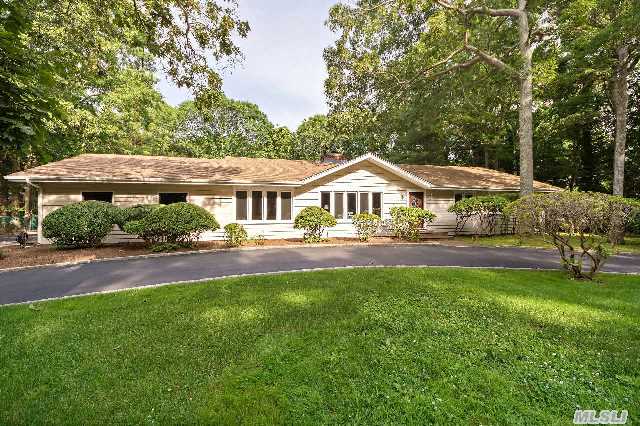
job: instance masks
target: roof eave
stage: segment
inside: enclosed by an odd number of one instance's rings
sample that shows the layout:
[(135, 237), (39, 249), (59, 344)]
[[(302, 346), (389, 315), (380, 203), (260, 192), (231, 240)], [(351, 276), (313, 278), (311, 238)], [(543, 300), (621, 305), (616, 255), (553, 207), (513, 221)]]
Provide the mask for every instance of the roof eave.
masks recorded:
[(76, 178), (49, 176), (15, 176), (9, 175), (4, 177), (9, 182), (26, 183), (28, 178), (30, 182), (45, 183), (98, 183), (121, 184), (169, 184), (192, 185), (270, 185), (293, 186), (301, 186), (300, 181), (258, 181), (236, 180), (206, 180), (202, 179), (180, 180), (174, 180), (147, 178), (137, 179), (88, 178)]

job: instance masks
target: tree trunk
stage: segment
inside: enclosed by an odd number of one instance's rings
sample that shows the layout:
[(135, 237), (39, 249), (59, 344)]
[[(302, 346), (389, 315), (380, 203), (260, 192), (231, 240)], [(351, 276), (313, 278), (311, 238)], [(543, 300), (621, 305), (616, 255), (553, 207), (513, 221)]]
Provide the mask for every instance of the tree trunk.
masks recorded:
[(30, 207), (31, 201), (31, 186), (28, 184), (26, 184), (24, 192), (24, 227), (27, 232), (30, 228), (31, 216), (31, 211)]
[(613, 184), (613, 195), (624, 195), (624, 175), (626, 140), (627, 115), (628, 103), (628, 72), (627, 63), (629, 55), (629, 51), (628, 46), (624, 46), (617, 49), (617, 62), (612, 81), (612, 106), (615, 116), (615, 135), (614, 158), (613, 165), (614, 169)]
[(529, 39), (529, 26), (526, 8), (527, 4), (527, 0), (519, 0), (518, 7), (521, 13), (518, 19), (519, 39), (519, 47), (523, 62), (520, 74), (519, 126), (520, 174), (520, 197), (525, 196), (533, 193), (533, 115), (532, 111), (533, 107), (532, 92), (532, 50)]

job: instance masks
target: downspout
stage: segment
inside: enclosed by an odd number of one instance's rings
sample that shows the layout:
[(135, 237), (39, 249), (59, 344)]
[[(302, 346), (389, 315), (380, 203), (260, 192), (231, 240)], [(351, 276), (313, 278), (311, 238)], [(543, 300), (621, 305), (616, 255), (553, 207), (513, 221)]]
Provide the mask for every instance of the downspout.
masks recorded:
[[(42, 199), (42, 191), (40, 186), (32, 183), (29, 177), (26, 177), (25, 180), (28, 186), (32, 186), (38, 190), (38, 215), (37, 234), (38, 242), (40, 242), (40, 224), (43, 219), (41, 215)], [(28, 216), (26, 214), (24, 215), (28, 217), (28, 225), (30, 228), (31, 217), (31, 213), (29, 210), (30, 200), (29, 201), (29, 205), (25, 206), (28, 208), (25, 210), (29, 212)]]

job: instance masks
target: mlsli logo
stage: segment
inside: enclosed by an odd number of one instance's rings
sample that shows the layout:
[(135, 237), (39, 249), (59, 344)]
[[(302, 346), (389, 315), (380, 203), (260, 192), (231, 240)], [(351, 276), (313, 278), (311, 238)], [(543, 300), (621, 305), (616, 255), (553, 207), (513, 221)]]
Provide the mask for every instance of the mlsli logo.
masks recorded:
[(598, 414), (596, 410), (576, 410), (574, 414), (573, 424), (625, 424), (628, 417), (628, 410), (622, 410), (619, 415), (617, 410), (601, 410)]

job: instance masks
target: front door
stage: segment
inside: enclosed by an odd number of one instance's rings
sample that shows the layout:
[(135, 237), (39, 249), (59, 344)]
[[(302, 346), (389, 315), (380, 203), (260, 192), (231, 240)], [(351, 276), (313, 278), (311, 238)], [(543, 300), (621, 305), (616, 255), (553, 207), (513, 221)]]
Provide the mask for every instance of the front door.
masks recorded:
[(415, 207), (423, 209), (424, 207), (424, 193), (422, 192), (410, 192), (409, 195), (409, 206), (411, 207)]

